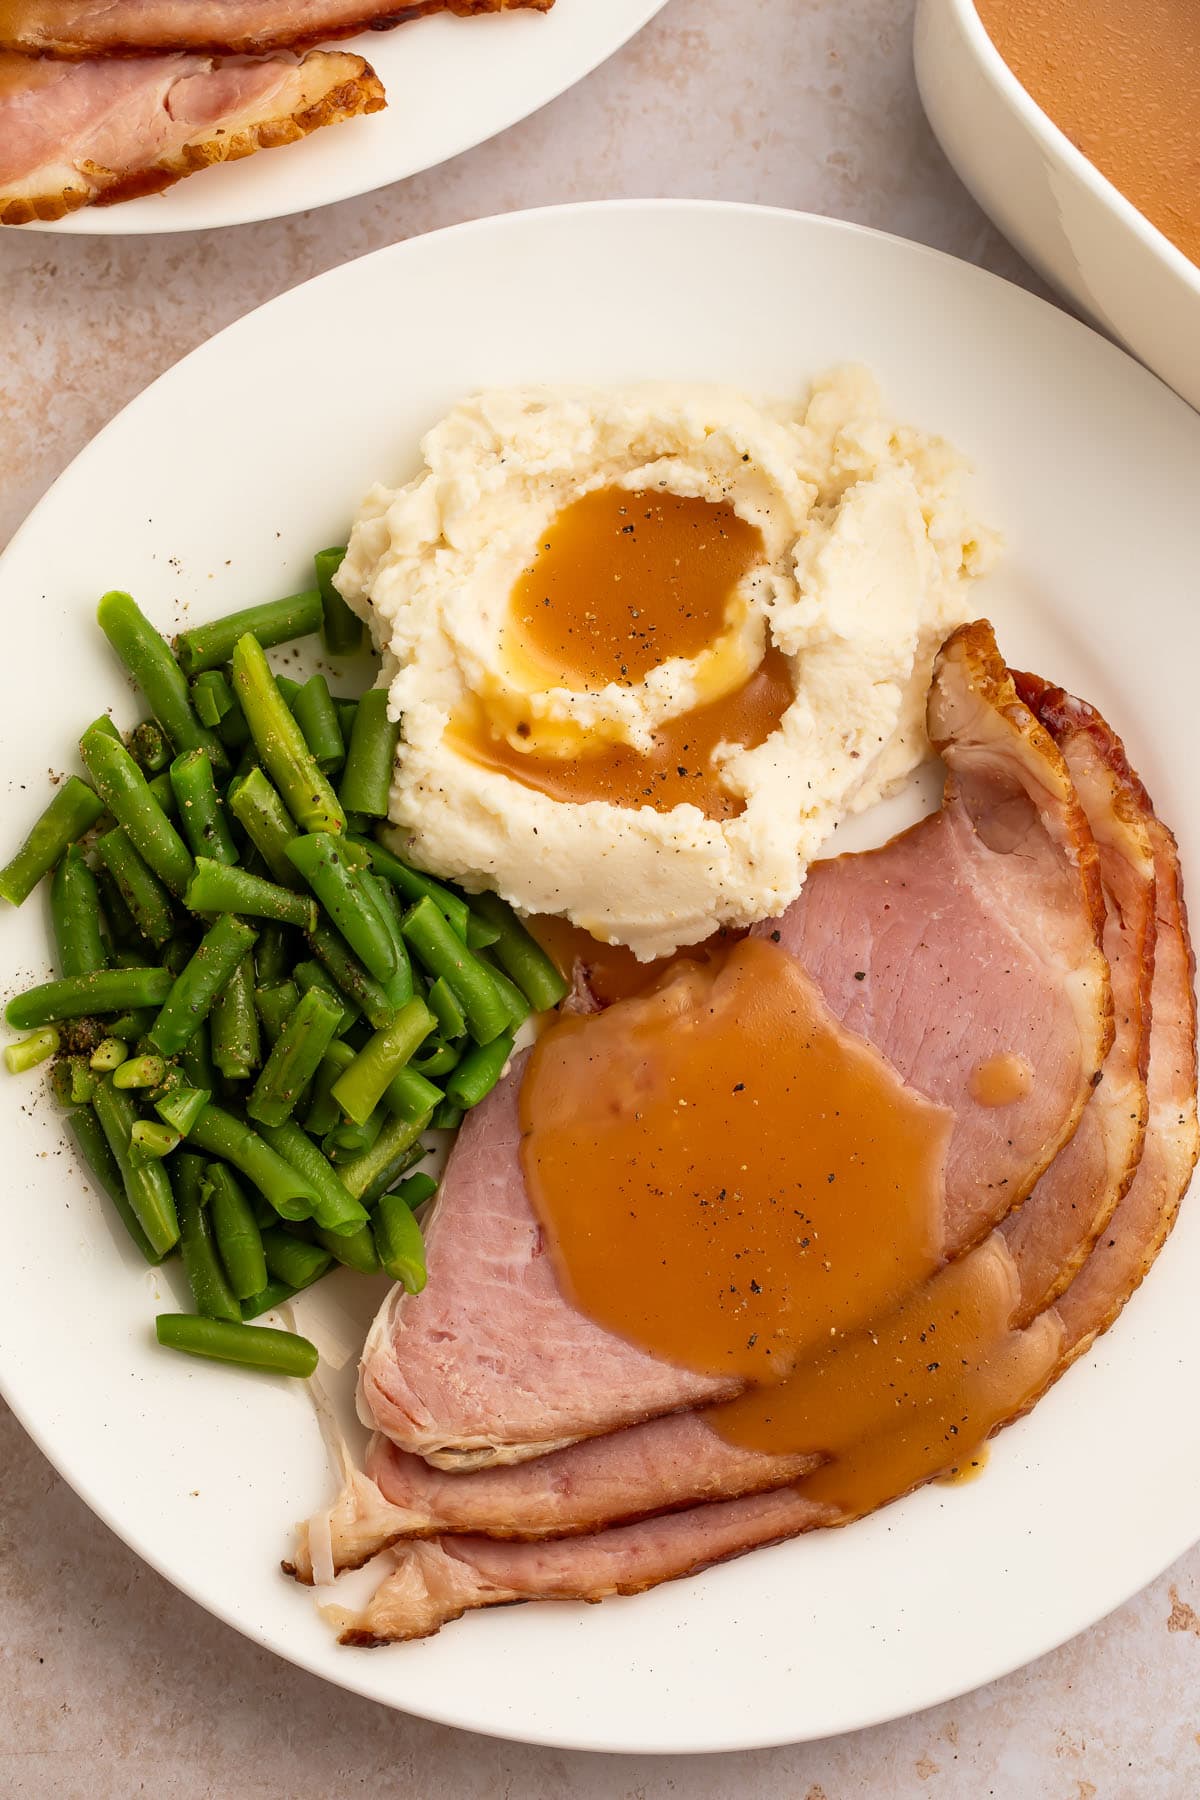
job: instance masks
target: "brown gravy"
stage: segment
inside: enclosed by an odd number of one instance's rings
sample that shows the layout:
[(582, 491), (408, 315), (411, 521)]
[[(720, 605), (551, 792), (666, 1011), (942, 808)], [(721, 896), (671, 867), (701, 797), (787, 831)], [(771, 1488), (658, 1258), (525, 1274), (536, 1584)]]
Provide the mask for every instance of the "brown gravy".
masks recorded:
[(703, 962), (724, 943), (733, 939), (720, 932), (703, 943), (681, 947), (671, 955), (649, 962), (641, 962), (626, 945), (604, 943), (565, 918), (548, 915), (533, 915), (523, 921), (569, 983), (579, 965), (592, 994), (604, 1006), (643, 992), (669, 969), (682, 961)]
[(1037, 104), (1105, 176), (1192, 261), (1200, 265), (1200, 5), (1191, 0), (975, 0), (980, 17), (998, 51)]
[(972, 1071), (969, 1084), (972, 1098), (981, 1106), (995, 1107), (1011, 1104), (1025, 1096), (1030, 1090), (1033, 1079), (1033, 1069), (1023, 1056), (1010, 1052), (996, 1055), (977, 1065)]

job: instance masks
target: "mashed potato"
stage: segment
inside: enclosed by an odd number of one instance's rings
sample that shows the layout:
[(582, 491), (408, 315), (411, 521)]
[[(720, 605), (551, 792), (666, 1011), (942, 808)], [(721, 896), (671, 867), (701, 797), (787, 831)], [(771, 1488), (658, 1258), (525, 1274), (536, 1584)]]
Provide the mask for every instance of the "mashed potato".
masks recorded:
[[(876, 800), (928, 754), (922, 716), (932, 657), (946, 633), (970, 614), (970, 581), (990, 564), (994, 541), (966, 509), (961, 459), (942, 442), (888, 421), (867, 373), (843, 368), (818, 381), (801, 412), (717, 387), (645, 384), (619, 389), (558, 388), (485, 393), (458, 406), (423, 440), (424, 470), (399, 490), (378, 486), (365, 498), (338, 581), (346, 600), (365, 617), (384, 659), (392, 716), (404, 722), (390, 809), (403, 849), (419, 864), (473, 888), (493, 887), (523, 911), (559, 914), (646, 959), (780, 911), (798, 893), (807, 867), (841, 817)], [(728, 506), (760, 534), (760, 547), (731, 594), (727, 619), (701, 651), (664, 657), (635, 681), (540, 683), (511, 651), (511, 595), (562, 510), (585, 494), (615, 488), (696, 498)], [(692, 802), (669, 807), (557, 798), (470, 754), (453, 725), (472, 706), (498, 738), (531, 757), (584, 759), (615, 743), (645, 755), (666, 723), (743, 685), (770, 647), (785, 657), (792, 699), (762, 743), (718, 745), (713, 761), (737, 811), (715, 818)]]

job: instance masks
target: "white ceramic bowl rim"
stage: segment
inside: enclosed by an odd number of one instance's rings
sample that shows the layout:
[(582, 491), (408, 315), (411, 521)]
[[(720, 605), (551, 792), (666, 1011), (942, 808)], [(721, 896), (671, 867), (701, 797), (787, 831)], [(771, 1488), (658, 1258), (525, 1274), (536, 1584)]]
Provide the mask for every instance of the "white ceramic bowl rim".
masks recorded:
[(1034, 99), (1007, 64), (987, 32), (973, 0), (949, 0), (982, 70), (1049, 156), (1055, 157), (1119, 219), (1164, 266), (1200, 294), (1200, 270), (1069, 138)]

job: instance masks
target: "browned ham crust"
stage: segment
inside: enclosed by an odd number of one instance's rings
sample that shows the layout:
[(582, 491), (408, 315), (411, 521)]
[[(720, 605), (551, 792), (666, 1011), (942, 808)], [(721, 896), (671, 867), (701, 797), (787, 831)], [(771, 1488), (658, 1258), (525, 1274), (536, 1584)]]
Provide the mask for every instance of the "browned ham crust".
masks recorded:
[(85, 205), (104, 205), (159, 191), (202, 168), (296, 141), (323, 126), (384, 107), (382, 83), (362, 57), (342, 52), (312, 51), (300, 61), (286, 55), (249, 63), (219, 63), (206, 56), (173, 55), (67, 63), (0, 54), (0, 224), (57, 219)]
[(367, 0), (0, 0), (0, 49), (65, 59), (180, 51), (213, 55), (236, 54), (258, 55), (283, 49), (297, 49), (371, 30), (385, 30), (439, 11), (465, 16), (519, 9), (548, 11), (554, 0), (414, 0), (410, 4), (373, 8)]

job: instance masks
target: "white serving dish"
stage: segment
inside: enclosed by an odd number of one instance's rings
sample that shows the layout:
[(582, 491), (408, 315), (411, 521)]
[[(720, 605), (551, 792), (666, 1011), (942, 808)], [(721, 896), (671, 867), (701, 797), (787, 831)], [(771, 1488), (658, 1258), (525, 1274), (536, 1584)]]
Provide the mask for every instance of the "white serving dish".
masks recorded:
[(918, 0), (914, 47), (917, 82), (929, 121), (946, 155), (977, 201), (1041, 274), (1100, 327), (1111, 334), (1200, 410), (1200, 269), (1166, 238), (1074, 145), (1034, 101), (1003, 60), (987, 34), (971, 0)]

